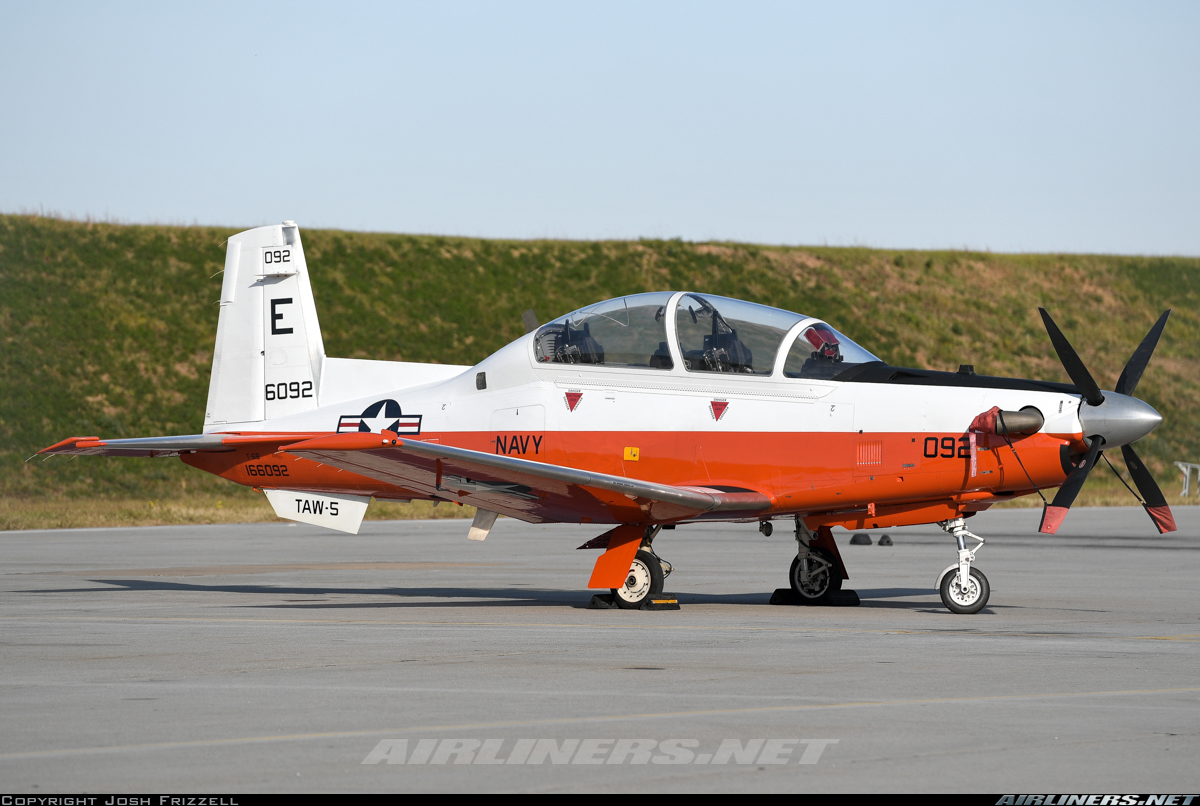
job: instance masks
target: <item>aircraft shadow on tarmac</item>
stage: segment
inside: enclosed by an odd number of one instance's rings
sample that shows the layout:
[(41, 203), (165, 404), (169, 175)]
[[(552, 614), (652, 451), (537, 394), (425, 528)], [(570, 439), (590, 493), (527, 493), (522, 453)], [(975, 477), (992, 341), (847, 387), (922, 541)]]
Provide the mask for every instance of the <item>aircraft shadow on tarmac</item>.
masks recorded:
[[(269, 596), (323, 596), (328, 595), (390, 597), (427, 599), (486, 600), (454, 602), (454, 606), (492, 606), (552, 605), (585, 606), (590, 598), (581, 596), (578, 592), (519, 588), (393, 587), (379, 588), (359, 587), (289, 586), (220, 584), (209, 585), (173, 582), (156, 579), (97, 579), (88, 581), (115, 587), (105, 589), (85, 588), (29, 591), (33, 593), (72, 593), (105, 591), (161, 591), (203, 593), (230, 593)], [(391, 607), (446, 607), (446, 602), (410, 601), (342, 602), (296, 601), (241, 605), (245, 607), (299, 609), (377, 608)]]
[[(204, 593), (230, 593), (269, 596), (324, 596), (389, 597), (390, 601), (368, 601), (346, 602), (308, 600), (239, 605), (254, 608), (312, 610), (335, 609), (477, 607), (564, 606), (578, 609), (587, 607), (593, 591), (572, 591), (509, 587), (503, 588), (429, 587), (383, 587), (379, 588), (218, 584), (209, 585), (166, 581), (161, 579), (95, 579), (89, 581), (114, 587), (35, 590), (28, 593), (95, 593), (99, 591), (161, 591)], [(931, 590), (922, 588), (857, 589), (863, 607), (929, 611), (931, 603), (928, 597), (937, 595)], [(765, 591), (720, 594), (676, 592), (681, 604), (767, 605), (772, 593)], [(438, 600), (444, 601), (404, 601), (405, 599)]]

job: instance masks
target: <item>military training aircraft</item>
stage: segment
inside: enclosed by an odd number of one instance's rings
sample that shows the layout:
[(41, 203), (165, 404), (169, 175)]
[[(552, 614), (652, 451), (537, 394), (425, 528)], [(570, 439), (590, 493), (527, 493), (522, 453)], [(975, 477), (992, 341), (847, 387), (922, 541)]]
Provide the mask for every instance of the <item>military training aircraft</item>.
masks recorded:
[(186, 464), (262, 491), (279, 517), (356, 533), (371, 499), (448, 501), (477, 507), (468, 538), (483, 541), (499, 514), (527, 521), (614, 525), (581, 548), (603, 549), (588, 583), (623, 608), (640, 608), (661, 591), (671, 568), (654, 550), (660, 530), (694, 522), (755, 522), (770, 536), (774, 519), (794, 519), (798, 550), (788, 577), (799, 603), (827, 604), (848, 576), (830, 528), (873, 529), (936, 523), (955, 540), (958, 558), (936, 578), (942, 601), (954, 613), (977, 613), (989, 601), (989, 582), (980, 570), (965, 519), (993, 504), (1050, 488), (1060, 489), (1043, 511), (1040, 532), (1054, 534), (1104, 449), (1120, 448), (1143, 505), (1160, 533), (1176, 530), (1164, 496), (1131, 445), (1162, 422), (1154, 408), (1132, 397), (1170, 314), (1164, 312), (1125, 366), (1114, 391), (1102, 391), (1046, 310), (1040, 310), (1052, 343), (1073, 384), (976, 375), (969, 365), (950, 372), (891, 367), (819, 318), (693, 291), (641, 293), (597, 303), (541, 325), (527, 313), (527, 333), (473, 367), (331, 358), (326, 357), (298, 227), (291, 221), (241, 232), (228, 242), (211, 379), (202, 434), (128, 439), (68, 438), (42, 453), (181, 458)]

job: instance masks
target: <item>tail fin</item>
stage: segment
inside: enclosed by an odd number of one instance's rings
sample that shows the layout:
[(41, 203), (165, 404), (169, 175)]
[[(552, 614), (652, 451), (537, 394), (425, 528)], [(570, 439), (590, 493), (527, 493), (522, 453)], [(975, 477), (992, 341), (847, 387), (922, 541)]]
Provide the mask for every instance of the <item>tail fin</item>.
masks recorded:
[(280, 225), (264, 226), (240, 233), (229, 238), (221, 295), (219, 319), (204, 428), (222, 430), (229, 425), (255, 422), (317, 408), (325, 353), (299, 232), (294, 222), (286, 221)]

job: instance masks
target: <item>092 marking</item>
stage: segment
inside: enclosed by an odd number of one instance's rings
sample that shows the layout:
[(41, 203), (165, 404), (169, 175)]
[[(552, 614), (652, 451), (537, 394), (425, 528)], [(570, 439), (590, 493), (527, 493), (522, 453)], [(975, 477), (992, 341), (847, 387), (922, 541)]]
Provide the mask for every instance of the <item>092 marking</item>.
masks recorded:
[(958, 438), (950, 437), (928, 437), (924, 439), (923, 454), (925, 458), (970, 458), (970, 439), (966, 436)]

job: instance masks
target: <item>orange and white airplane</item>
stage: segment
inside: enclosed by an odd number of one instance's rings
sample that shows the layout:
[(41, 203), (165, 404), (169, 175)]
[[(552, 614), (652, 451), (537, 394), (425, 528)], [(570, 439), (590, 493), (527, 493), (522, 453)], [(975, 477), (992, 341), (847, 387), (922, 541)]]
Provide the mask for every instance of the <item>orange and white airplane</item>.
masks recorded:
[(993, 504), (1047, 488), (1061, 488), (1043, 513), (1041, 532), (1054, 534), (1104, 448), (1120, 447), (1144, 505), (1160, 533), (1176, 529), (1162, 493), (1130, 445), (1162, 422), (1156, 410), (1131, 396), (1166, 324), (1166, 311), (1133, 354), (1113, 392), (1102, 392), (1046, 311), (1041, 310), (1050, 338), (1074, 385), (977, 375), (966, 365), (954, 373), (891, 367), (817, 317), (691, 291), (646, 293), (600, 302), (541, 325), (527, 321), (528, 333), (473, 367), (329, 358), (325, 354), (300, 234), (293, 221), (235, 234), (228, 243), (204, 434), (133, 439), (69, 438), (42, 453), (182, 458), (186, 464), (263, 491), (279, 517), (356, 533), (371, 499), (448, 501), (479, 508), (467, 536), (483, 541), (500, 513), (524, 521), (616, 525), (584, 547), (602, 549), (588, 587), (610, 590), (619, 607), (638, 608), (659, 593), (670, 569), (652, 545), (660, 530), (702, 521), (757, 522), (769, 536), (773, 519), (794, 519), (798, 551), (788, 576), (799, 602), (826, 603), (848, 577), (830, 528), (869, 529), (937, 523), (956, 541), (958, 559), (939, 574), (936, 585), (947, 608), (957, 613), (977, 613), (989, 600), (989, 582), (978, 568), (966, 519)]

